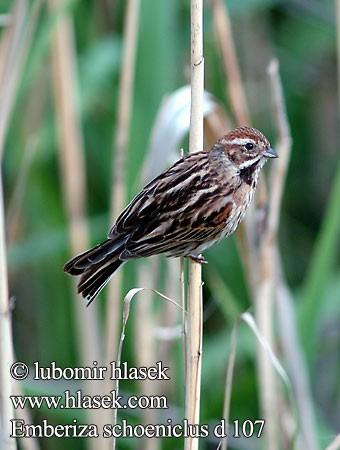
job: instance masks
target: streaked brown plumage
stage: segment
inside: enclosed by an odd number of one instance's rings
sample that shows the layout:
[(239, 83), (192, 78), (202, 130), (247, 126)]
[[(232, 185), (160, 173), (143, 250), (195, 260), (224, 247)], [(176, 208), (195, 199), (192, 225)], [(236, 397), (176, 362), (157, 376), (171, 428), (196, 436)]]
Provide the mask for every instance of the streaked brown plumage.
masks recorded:
[(200, 262), (206, 262), (200, 253), (223, 238), (233, 233), (244, 215), (254, 193), (259, 173), (267, 158), (277, 157), (265, 136), (256, 129), (240, 126), (217, 141), (209, 151), (198, 152), (181, 159), (151, 182), (135, 197), (118, 218), (105, 241), (95, 247), (76, 257), (66, 264), (64, 270), (71, 275), (81, 275), (77, 290), (91, 303), (121, 264), (130, 259), (149, 256), (162, 253), (170, 257), (188, 256)]

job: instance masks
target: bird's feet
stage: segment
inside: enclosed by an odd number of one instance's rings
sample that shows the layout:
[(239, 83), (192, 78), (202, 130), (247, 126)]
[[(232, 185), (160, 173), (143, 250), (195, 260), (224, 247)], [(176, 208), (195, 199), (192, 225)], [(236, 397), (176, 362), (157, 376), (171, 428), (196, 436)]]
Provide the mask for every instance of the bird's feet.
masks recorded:
[(207, 264), (208, 262), (201, 253), (200, 255), (189, 255), (189, 257), (191, 260), (196, 262), (200, 264)]

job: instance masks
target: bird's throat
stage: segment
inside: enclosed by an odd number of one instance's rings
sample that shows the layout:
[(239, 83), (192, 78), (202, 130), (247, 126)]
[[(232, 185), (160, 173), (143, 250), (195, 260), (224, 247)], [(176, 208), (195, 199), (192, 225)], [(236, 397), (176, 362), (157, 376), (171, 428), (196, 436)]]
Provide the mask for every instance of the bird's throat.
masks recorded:
[(254, 163), (244, 168), (240, 169), (239, 175), (243, 182), (248, 183), (246, 184), (251, 185), (254, 180), (256, 181), (260, 168), (261, 170), (260, 159), (257, 159)]

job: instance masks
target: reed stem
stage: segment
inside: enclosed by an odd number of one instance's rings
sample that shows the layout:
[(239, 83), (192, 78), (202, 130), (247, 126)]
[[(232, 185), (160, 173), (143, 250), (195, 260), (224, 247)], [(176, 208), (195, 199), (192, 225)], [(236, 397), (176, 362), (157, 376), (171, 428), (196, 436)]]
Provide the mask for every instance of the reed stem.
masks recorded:
[(14, 412), (10, 397), (13, 393), (14, 387), (11, 379), (9, 370), (13, 362), (13, 348), (11, 318), (11, 313), (8, 290), (8, 280), (6, 256), (5, 225), (2, 186), (2, 178), (0, 172), (0, 384), (0, 408), (1, 412), (0, 421), (0, 447), (5, 450), (15, 450), (17, 447), (15, 439), (9, 437), (11, 433), (11, 424), (10, 420), (14, 418)]
[[(186, 370), (186, 393), (185, 416), (189, 424), (198, 424), (200, 412), (201, 369), (202, 347), (202, 339), (203, 327), (202, 318), (203, 314), (202, 295), (202, 272), (201, 265), (189, 260), (188, 279), (187, 320), (187, 339), (186, 346), (187, 350), (186, 355), (187, 359)], [(191, 101), (190, 122), (189, 149), (190, 153), (198, 151), (203, 148), (203, 109), (204, 75), (203, 38), (203, 4), (202, 0), (191, 0)], [(185, 439), (185, 450), (197, 450), (199, 442), (198, 438), (189, 437)]]

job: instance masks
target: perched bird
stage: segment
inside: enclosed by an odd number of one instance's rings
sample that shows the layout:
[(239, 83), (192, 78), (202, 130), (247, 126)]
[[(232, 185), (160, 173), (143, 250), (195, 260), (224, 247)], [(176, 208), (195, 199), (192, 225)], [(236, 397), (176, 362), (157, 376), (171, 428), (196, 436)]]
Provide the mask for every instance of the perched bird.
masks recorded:
[(244, 126), (234, 129), (218, 140), (209, 151), (201, 151), (180, 159), (175, 164), (148, 183), (119, 216), (110, 231), (106, 240), (93, 248), (75, 257), (65, 265), (64, 270), (71, 275), (81, 275), (77, 291), (91, 303), (121, 264), (127, 260), (159, 254), (164, 254), (169, 257), (188, 257), (200, 263), (206, 262), (201, 253), (215, 243), (234, 232), (237, 226), (243, 218), (255, 191), (260, 171), (268, 158), (274, 158), (278, 156), (264, 135), (258, 130)]

